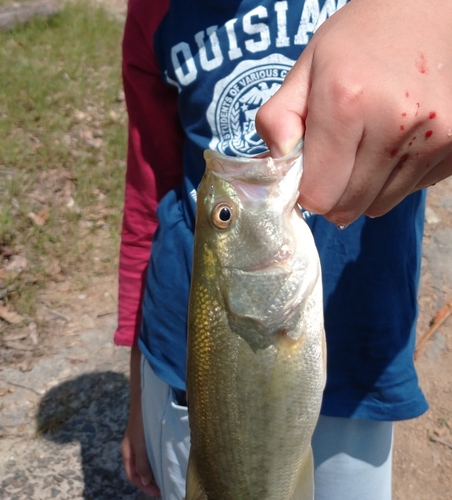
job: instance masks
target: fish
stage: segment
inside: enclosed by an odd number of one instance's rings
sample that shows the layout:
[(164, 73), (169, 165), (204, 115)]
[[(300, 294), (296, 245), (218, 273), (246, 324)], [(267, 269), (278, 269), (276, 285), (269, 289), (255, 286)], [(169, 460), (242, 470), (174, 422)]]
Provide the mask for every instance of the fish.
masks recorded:
[(299, 184), (303, 168), (302, 143), (293, 152), (277, 160), (268, 155), (248, 158), (226, 156), (214, 151), (205, 151), (206, 170), (198, 188), (193, 261), (188, 317), (187, 354), (187, 395), (191, 445), (186, 480), (186, 500), (312, 500), (314, 494), (311, 440), (319, 414), (326, 377), (326, 364), (321, 273), (319, 258), (312, 234), (297, 203)]

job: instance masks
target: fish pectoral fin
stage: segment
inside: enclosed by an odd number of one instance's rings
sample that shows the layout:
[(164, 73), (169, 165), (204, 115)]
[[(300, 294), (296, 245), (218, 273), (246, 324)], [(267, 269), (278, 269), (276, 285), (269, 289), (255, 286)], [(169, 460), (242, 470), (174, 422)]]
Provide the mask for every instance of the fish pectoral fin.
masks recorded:
[(314, 466), (312, 449), (310, 446), (308, 452), (306, 455), (305, 459), (302, 463), (299, 471), (296, 484), (292, 495), (290, 500), (314, 500)]
[(194, 460), (192, 455), (190, 454), (188, 463), (186, 483), (186, 493), (185, 500), (208, 500), (205, 492), (201, 484), (198, 473), (195, 460)]

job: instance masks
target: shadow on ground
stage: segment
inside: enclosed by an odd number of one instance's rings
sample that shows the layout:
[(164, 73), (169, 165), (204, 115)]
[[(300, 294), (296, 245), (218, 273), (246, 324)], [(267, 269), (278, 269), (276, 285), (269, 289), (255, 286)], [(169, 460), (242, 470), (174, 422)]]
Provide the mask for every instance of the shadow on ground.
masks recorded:
[(84, 499), (89, 500), (110, 500), (138, 495), (138, 490), (127, 481), (123, 468), (120, 450), (120, 444), (127, 421), (129, 393), (128, 381), (124, 375), (110, 371), (86, 374), (60, 384), (49, 391), (42, 399), (37, 416), (38, 431), (42, 437), (55, 443), (63, 444), (79, 442), (84, 485)]

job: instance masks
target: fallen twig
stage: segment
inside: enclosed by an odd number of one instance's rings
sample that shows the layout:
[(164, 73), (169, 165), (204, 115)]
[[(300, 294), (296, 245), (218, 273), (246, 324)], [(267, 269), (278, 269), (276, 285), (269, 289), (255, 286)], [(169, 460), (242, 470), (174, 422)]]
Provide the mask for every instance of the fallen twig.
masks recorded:
[(114, 314), (118, 311), (115, 310), (110, 310), (112, 311), (107, 311), (99, 313), (97, 315), (98, 318)]
[(41, 300), (42, 303), (51, 314), (66, 321), (68, 323), (71, 321), (69, 317), (51, 308), (46, 302), (42, 301)]
[(452, 449), (452, 442), (448, 441), (436, 436), (432, 435), (430, 436), (430, 440), (444, 445)]
[(421, 352), (424, 348), (426, 344), (431, 337), (439, 327), (452, 313), (452, 301), (442, 307), (435, 316), (429, 329), (421, 335), (417, 344), (414, 356), (415, 361), (418, 358)]
[(6, 384), (7, 384), (24, 389), (32, 392), (38, 395), (38, 396), (42, 396), (43, 394), (30, 387), (17, 383), (12, 382), (5, 380)]
[(33, 351), (36, 349), (36, 345), (32, 346), (18, 342), (14, 341), (5, 341), (4, 343), (7, 348), (10, 349), (22, 351)]

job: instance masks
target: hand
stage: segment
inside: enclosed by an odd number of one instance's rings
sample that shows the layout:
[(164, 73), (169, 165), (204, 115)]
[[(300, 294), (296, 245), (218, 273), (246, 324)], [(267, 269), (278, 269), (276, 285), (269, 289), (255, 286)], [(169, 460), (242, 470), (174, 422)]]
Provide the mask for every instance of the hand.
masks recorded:
[(335, 224), (348, 224), (364, 213), (371, 216), (382, 216), (410, 193), (434, 183), (452, 174), (452, 3), (439, 0), (352, 0), (319, 28), (278, 91), (258, 112), (256, 122), (258, 131), (276, 157), (288, 154), (304, 134), (304, 170), (300, 186), (299, 203), (307, 210), (324, 215)]
[(124, 464), (127, 476), (130, 481), (147, 494), (153, 496), (160, 496), (160, 491), (156, 483), (148, 458), (146, 447), (142, 415), (141, 403), (140, 374), (140, 361), (141, 355), (138, 348), (132, 348), (130, 365), (131, 367), (130, 379), (131, 393), (129, 420), (121, 446), (121, 450)]
[(130, 419), (121, 446), (122, 455), (127, 476), (130, 481), (147, 494), (153, 496), (160, 496), (160, 491), (157, 485), (149, 463), (146, 448), (141, 415), (136, 419), (134, 418)]

